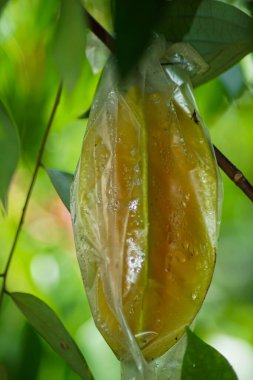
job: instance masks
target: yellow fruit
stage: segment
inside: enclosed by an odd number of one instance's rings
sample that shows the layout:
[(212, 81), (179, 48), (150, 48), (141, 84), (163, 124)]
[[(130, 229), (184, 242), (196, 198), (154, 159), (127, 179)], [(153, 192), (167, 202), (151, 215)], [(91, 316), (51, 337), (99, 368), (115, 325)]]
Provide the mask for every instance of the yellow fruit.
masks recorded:
[(100, 109), (92, 114), (84, 140), (76, 183), (77, 206), (75, 211), (77, 220), (75, 230), (79, 261), (87, 293), (96, 325), (116, 355), (121, 359), (126, 358), (129, 354), (129, 333), (134, 337), (146, 360), (150, 361), (166, 352), (183, 334), (186, 326), (190, 325), (203, 301), (210, 283), (215, 263), (218, 186), (217, 171), (212, 151), (200, 123), (173, 98), (169, 98), (166, 91), (156, 92), (147, 88), (140, 90), (137, 85), (131, 85), (127, 90), (109, 93)]

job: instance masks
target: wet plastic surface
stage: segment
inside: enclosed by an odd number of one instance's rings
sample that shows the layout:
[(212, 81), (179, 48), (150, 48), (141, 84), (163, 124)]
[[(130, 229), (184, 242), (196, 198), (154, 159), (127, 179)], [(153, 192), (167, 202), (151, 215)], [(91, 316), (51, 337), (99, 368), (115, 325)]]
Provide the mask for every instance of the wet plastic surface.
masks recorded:
[(214, 268), (219, 216), (220, 182), (213, 151), (195, 104), (187, 72), (177, 64), (162, 68), (158, 58), (162, 51), (161, 47), (149, 51), (149, 57), (144, 59), (138, 71), (123, 87), (118, 85), (113, 62), (109, 62), (104, 72), (92, 109), (73, 188), (71, 208), (78, 258), (88, 298), (96, 325), (117, 356), (123, 361), (133, 360), (140, 369), (148, 362), (162, 355), (180, 339), (186, 326), (190, 325), (202, 304), (211, 280)]

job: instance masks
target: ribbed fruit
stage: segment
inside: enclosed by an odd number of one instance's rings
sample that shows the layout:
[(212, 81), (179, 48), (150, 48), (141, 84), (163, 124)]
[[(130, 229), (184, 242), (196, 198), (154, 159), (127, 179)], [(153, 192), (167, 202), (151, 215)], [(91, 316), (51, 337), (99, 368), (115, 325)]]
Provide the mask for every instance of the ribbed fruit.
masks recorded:
[(93, 111), (84, 140), (76, 183), (77, 204), (75, 230), (79, 260), (87, 293), (96, 325), (116, 355), (121, 359), (129, 355), (129, 336), (135, 338), (145, 358), (151, 360), (166, 352), (182, 335), (186, 326), (191, 324), (203, 301), (210, 283), (214, 268), (216, 239), (218, 187), (217, 171), (213, 154), (200, 122), (173, 99), (168, 99), (168, 93), (139, 89), (137, 85), (131, 85), (127, 90), (109, 92), (99, 112)]

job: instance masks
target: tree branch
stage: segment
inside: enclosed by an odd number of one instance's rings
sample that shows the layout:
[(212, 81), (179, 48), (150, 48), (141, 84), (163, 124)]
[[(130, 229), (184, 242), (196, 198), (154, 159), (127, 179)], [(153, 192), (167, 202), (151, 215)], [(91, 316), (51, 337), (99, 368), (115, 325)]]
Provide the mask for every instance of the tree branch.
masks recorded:
[(109, 50), (113, 51), (114, 47), (114, 40), (112, 36), (92, 17), (84, 8), (84, 12), (87, 24), (88, 24), (91, 31), (109, 48)]
[(251, 201), (253, 201), (253, 187), (250, 183), (245, 177), (243, 173), (221, 152), (216, 146), (214, 146), (215, 156), (216, 154), (217, 161), (220, 167), (225, 173), (235, 184), (237, 186), (242, 190)]
[[(240, 170), (236, 168), (236, 167), (218, 148), (214, 146), (214, 149), (218, 165), (231, 180), (242, 190), (249, 199), (253, 202), (253, 187)], [(86, 20), (92, 32), (113, 52), (114, 41), (113, 37), (85, 10), (85, 14)]]
[(0, 306), (3, 298), (3, 295), (6, 291), (6, 281), (8, 272), (18, 240), (24, 221), (27, 209), (31, 196), (33, 189), (41, 163), (46, 144), (48, 137), (55, 115), (60, 100), (62, 89), (62, 82), (58, 89), (54, 102), (53, 106), (46, 129), (44, 133), (43, 137), (39, 151), (35, 166), (30, 185), (28, 190), (23, 208), (19, 222), (9, 254), (5, 268), (4, 272), (0, 276), (3, 280), (2, 288), (0, 292)]

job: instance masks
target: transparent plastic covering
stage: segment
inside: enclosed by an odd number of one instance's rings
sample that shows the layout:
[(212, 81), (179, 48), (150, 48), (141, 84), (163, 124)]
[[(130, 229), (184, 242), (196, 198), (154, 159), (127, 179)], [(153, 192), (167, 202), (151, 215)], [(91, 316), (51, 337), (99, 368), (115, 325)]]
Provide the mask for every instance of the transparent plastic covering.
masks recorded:
[[(181, 61), (175, 49), (169, 50), (161, 38), (150, 49), (134, 74), (123, 85), (119, 83), (113, 59), (109, 61), (105, 69), (93, 104), (72, 191), (71, 209), (77, 253), (85, 288), (96, 325), (113, 351), (122, 362), (122, 375), (124, 379), (180, 379), (179, 362), (183, 356), (185, 327), (191, 325), (206, 295), (214, 269), (220, 208), (221, 184), (213, 149), (196, 106), (188, 73), (194, 65)], [(171, 65), (161, 66), (162, 57), (171, 52)]]

